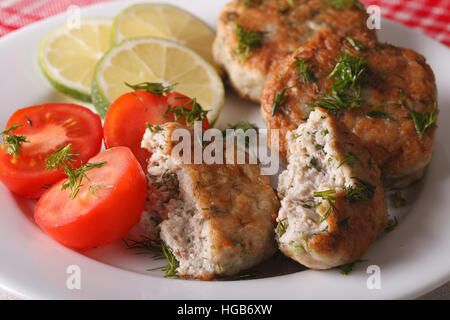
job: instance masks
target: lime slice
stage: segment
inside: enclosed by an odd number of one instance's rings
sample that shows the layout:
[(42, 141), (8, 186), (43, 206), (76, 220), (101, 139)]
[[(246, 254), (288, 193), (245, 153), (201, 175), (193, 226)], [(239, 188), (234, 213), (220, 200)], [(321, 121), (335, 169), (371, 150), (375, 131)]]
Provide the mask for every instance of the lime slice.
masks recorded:
[(112, 33), (112, 41), (116, 44), (129, 39), (143, 37), (149, 37), (160, 38), (175, 41), (195, 51), (208, 62), (213, 65), (212, 46), (215, 36), (215, 31), (205, 23), (186, 11), (172, 5), (155, 3), (145, 3), (131, 6), (123, 11), (115, 18)]
[(94, 76), (92, 86), (92, 101), (100, 115), (104, 116), (111, 103), (124, 93), (131, 91), (124, 83), (135, 84), (143, 82), (158, 82), (166, 85), (178, 83), (175, 90), (191, 98), (196, 98), (198, 102), (205, 110), (209, 110), (208, 119), (212, 126), (215, 122), (224, 104), (224, 87), (221, 79), (213, 67), (192, 50), (172, 41), (154, 38), (139, 38), (125, 41), (109, 50), (98, 63)]
[(38, 61), (41, 69), (52, 85), (59, 91), (74, 98), (84, 101), (91, 101), (91, 86), (93, 74), (98, 61), (110, 47), (110, 37), (112, 21), (108, 19), (82, 19), (79, 26), (71, 27), (65, 25), (55, 30), (49, 34), (41, 41), (39, 51)]

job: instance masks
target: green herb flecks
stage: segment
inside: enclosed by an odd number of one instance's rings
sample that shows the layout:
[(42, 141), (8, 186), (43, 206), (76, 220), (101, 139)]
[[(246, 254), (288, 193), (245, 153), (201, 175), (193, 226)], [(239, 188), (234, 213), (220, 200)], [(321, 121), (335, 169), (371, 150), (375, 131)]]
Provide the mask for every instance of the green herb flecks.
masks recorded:
[(300, 59), (298, 56), (294, 57), (295, 61), (293, 64), (293, 66), (295, 69), (297, 75), (303, 78), (305, 82), (311, 82), (315, 83), (317, 80), (316, 78), (308, 69), (307, 63), (309, 62), (309, 59)]
[(395, 193), (390, 196), (392, 197), (390, 197), (393, 203), (395, 208), (398, 208), (406, 206), (407, 202), (407, 200), (405, 199), (400, 191), (396, 191)]
[(386, 228), (385, 229), (386, 232), (390, 232), (394, 230), (397, 227), (398, 223), (397, 219), (394, 215), (394, 218), (388, 220), (388, 224)]
[(167, 266), (160, 267), (148, 270), (150, 271), (161, 270), (165, 272), (165, 277), (177, 277), (177, 268), (179, 267), (179, 263), (174, 254), (172, 249), (163, 241), (156, 241), (146, 237), (144, 237), (142, 241), (132, 240), (128, 240), (122, 239), (129, 250), (142, 250), (138, 253), (141, 254), (147, 252), (151, 253), (154, 259), (167, 259)]
[(144, 91), (155, 94), (159, 96), (161, 96), (166, 93), (173, 91), (174, 88), (178, 85), (177, 83), (170, 85), (166, 86), (161, 83), (145, 82), (140, 83), (135, 85), (127, 84), (129, 83), (125, 82), (125, 85), (129, 87), (135, 91)]
[(234, 34), (237, 38), (238, 42), (238, 45), (235, 53), (245, 60), (251, 55), (253, 49), (261, 46), (264, 38), (264, 32), (259, 31), (245, 30), (243, 26), (235, 21), (236, 28), (235, 26)]
[(392, 112), (386, 111), (384, 106), (380, 105), (382, 106), (377, 106), (373, 107), (367, 112), (367, 116), (371, 117), (372, 118), (391, 119), (392, 119)]
[(327, 110), (331, 114), (335, 114), (339, 111), (347, 111), (361, 106), (361, 89), (366, 80), (366, 76), (368, 64), (366, 60), (357, 56), (353, 56), (345, 52), (341, 52), (341, 56), (332, 72), (328, 76), (329, 79), (334, 78), (337, 80), (331, 85), (332, 94), (323, 94), (313, 105), (313, 107), (321, 107)]
[(365, 181), (361, 179), (356, 177), (351, 177), (355, 180), (355, 184), (352, 186), (346, 187), (346, 199), (350, 200), (352, 202), (363, 202), (369, 200), (373, 198), (376, 187)]
[(204, 110), (197, 102), (196, 98), (193, 98), (183, 105), (179, 106), (175, 106), (173, 107), (169, 104), (165, 114), (171, 113), (175, 116), (175, 121), (179, 121), (181, 120), (185, 121), (187, 125), (193, 125), (197, 121), (202, 121), (206, 119), (209, 110)]
[(343, 265), (339, 266), (340, 272), (342, 275), (346, 275), (350, 274), (353, 270), (353, 268), (356, 263), (365, 262), (368, 260), (359, 260)]
[(283, 220), (279, 220), (277, 226), (277, 233), (279, 238), (280, 238), (284, 235), (286, 231), (288, 226), (283, 222), (288, 219), (281, 219)]
[(361, 10), (365, 11), (365, 7), (364, 6), (360, 1), (356, 0), (327, 0), (328, 3), (331, 3), (332, 7), (339, 10), (347, 9), (353, 7), (353, 6)]
[(61, 190), (70, 189), (70, 198), (73, 199), (76, 197), (80, 190), (83, 185), (83, 180), (91, 181), (90, 180), (86, 173), (91, 170), (96, 168), (100, 168), (107, 164), (107, 162), (91, 163), (82, 164), (79, 168), (75, 168), (74, 163), (77, 157), (73, 152), (71, 144), (67, 145), (58, 149), (58, 150), (46, 157), (45, 164), (46, 162), (46, 168), (48, 171), (52, 169), (63, 170), (67, 177), (62, 184)]
[(282, 89), (278, 94), (276, 93), (274, 93), (273, 100), (273, 107), (271, 116), (273, 117), (277, 112), (282, 105), (285, 104), (288, 98), (286, 95), (286, 92), (294, 87), (294, 86), (290, 87), (287, 87)]
[(108, 185), (110, 186), (102, 185), (91, 185), (88, 187), (88, 191), (93, 197), (98, 198), (99, 198), (97, 194), (96, 193), (98, 190), (106, 188), (111, 188), (114, 186)]
[[(233, 125), (230, 124), (227, 129), (238, 130), (240, 129), (244, 131), (245, 132), (252, 129), (256, 131), (257, 133), (259, 130), (259, 129), (256, 125), (249, 122), (245, 120), (240, 120), (239, 122)], [(224, 136), (226, 133), (226, 129), (225, 129), (222, 132)]]
[(152, 133), (158, 132), (163, 130), (163, 128), (161, 126), (157, 125), (151, 125), (147, 122), (146, 121), (146, 126), (150, 131)]
[(367, 47), (363, 44), (352, 38), (348, 37), (346, 37), (346, 39), (353, 47), (353, 48), (359, 52), (364, 51), (366, 48)]
[(323, 171), (322, 170), (322, 169), (319, 162), (317, 158), (313, 157), (312, 158), (309, 163), (308, 168), (311, 168), (317, 170), (319, 172)]
[(1, 135), (3, 138), (2, 149), (6, 149), (6, 152), (11, 155), (15, 158), (17, 158), (19, 154), (22, 155), (22, 144), (25, 143), (30, 143), (30, 141), (24, 136), (20, 135), (16, 135), (12, 133), (11, 132), (23, 126), (22, 124), (15, 124), (17, 125), (12, 125), (1, 133)]
[(413, 110), (411, 110), (411, 116), (414, 122), (417, 133), (421, 140), (423, 136), (429, 127), (430, 128), (436, 121), (437, 117), (436, 113), (437, 109), (437, 105), (435, 104), (429, 112), (420, 112)]
[(315, 223), (320, 224), (328, 218), (331, 212), (332, 207), (330, 207), (332, 206), (328, 207), (324, 214), (322, 214), (320, 218), (320, 219)]
[(356, 155), (352, 152), (348, 152), (344, 154), (344, 156), (343, 160), (339, 163), (338, 167), (339, 169), (342, 165), (347, 164), (351, 167), (353, 168), (355, 164), (361, 163), (360, 162)]

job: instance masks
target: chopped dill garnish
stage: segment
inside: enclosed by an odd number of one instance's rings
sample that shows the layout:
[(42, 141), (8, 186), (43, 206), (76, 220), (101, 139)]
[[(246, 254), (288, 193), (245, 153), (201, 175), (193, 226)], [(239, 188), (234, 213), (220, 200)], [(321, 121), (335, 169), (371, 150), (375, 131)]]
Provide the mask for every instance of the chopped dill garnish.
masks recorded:
[(125, 81), (125, 85), (131, 88), (136, 91), (144, 91), (155, 94), (159, 96), (161, 96), (166, 93), (169, 92), (173, 91), (173, 90), (178, 84), (176, 83), (171, 85), (165, 86), (161, 83), (148, 82), (144, 82), (134, 85), (129, 84)]
[(88, 191), (93, 197), (98, 198), (97, 194), (96, 193), (98, 190), (106, 188), (110, 188), (114, 187), (110, 185), (109, 186), (103, 185), (90, 185), (88, 189)]
[(22, 150), (21, 148), (23, 143), (27, 143), (31, 142), (24, 136), (20, 135), (19, 136), (12, 133), (11, 132), (23, 126), (23, 124), (14, 124), (16, 125), (12, 125), (1, 133), (1, 135), (3, 138), (2, 149), (6, 149), (6, 152), (11, 155), (15, 158), (17, 158), (19, 154), (22, 155)]
[(143, 240), (139, 241), (133, 240), (128, 240), (122, 239), (128, 249), (135, 249), (147, 251), (151, 253), (155, 259), (167, 259), (167, 266), (159, 267), (150, 270), (148, 271), (161, 270), (165, 272), (164, 277), (177, 277), (177, 268), (179, 267), (179, 263), (174, 254), (172, 249), (163, 241), (159, 242), (143, 236)]
[(348, 42), (353, 46), (353, 48), (359, 52), (362, 51), (366, 49), (366, 46), (363, 44), (354, 39), (349, 37), (345, 37)]
[(279, 109), (287, 100), (286, 92), (294, 87), (294, 86), (290, 87), (286, 87), (281, 90), (278, 94), (276, 93), (274, 93), (273, 100), (273, 108), (271, 116), (273, 117)]
[(406, 206), (407, 202), (407, 200), (405, 199), (400, 191), (397, 191), (393, 194), (392, 194), (391, 198), (395, 208), (398, 208)]
[(173, 113), (175, 117), (175, 121), (184, 120), (187, 125), (193, 125), (197, 121), (203, 121), (207, 116), (209, 110), (203, 110), (201, 106), (197, 102), (196, 98), (193, 98), (183, 105), (179, 106), (175, 106), (172, 108), (170, 104), (164, 114)]
[(336, 80), (331, 86), (332, 94), (323, 94), (313, 105), (313, 107), (321, 107), (327, 110), (330, 114), (336, 114), (337, 111), (347, 111), (360, 106), (361, 102), (361, 88), (366, 79), (366, 73), (368, 65), (367, 60), (341, 51), (341, 55), (333, 70), (329, 75), (328, 78), (335, 78)]
[[(257, 133), (259, 130), (259, 129), (256, 125), (249, 122), (245, 120), (240, 120), (239, 122), (233, 125), (229, 124), (228, 128), (227, 129), (239, 130), (240, 129), (244, 131), (245, 132), (252, 129), (256, 131)], [(225, 128), (222, 132), (225, 137), (226, 131), (226, 129)]]
[(323, 215), (321, 215), (320, 219), (315, 223), (320, 224), (327, 219), (331, 212), (332, 207), (330, 206)]
[(436, 102), (429, 112), (419, 112), (412, 109), (411, 112), (411, 116), (414, 122), (417, 133), (421, 140), (423, 136), (427, 129), (432, 126), (435, 122), (437, 118), (436, 114), (437, 108)]
[(372, 118), (391, 119), (392, 119), (392, 112), (387, 111), (385, 110), (385, 106), (381, 105), (382, 106), (377, 106), (373, 107), (367, 112), (367, 116), (371, 117)]
[(336, 194), (336, 190), (332, 189), (333, 190), (328, 190), (316, 192), (314, 192), (314, 197), (319, 197), (330, 202), (334, 204), (335, 200), (336, 202), (336, 197), (330, 195)]
[(343, 265), (339, 266), (340, 272), (343, 275), (347, 275), (352, 271), (355, 264), (358, 263), (362, 262), (366, 262), (368, 260), (359, 260)]
[(91, 163), (82, 164), (79, 168), (75, 168), (74, 163), (77, 157), (72, 150), (71, 144), (67, 145), (58, 149), (58, 150), (46, 157), (45, 163), (46, 165), (46, 170), (56, 169), (58, 170), (62, 169), (67, 177), (62, 184), (61, 191), (65, 190), (69, 188), (71, 192), (70, 194), (70, 198), (73, 199), (75, 198), (83, 185), (83, 180), (91, 181), (85, 173), (93, 169), (102, 167), (107, 164), (107, 162)]
[(352, 186), (346, 187), (346, 195), (345, 197), (349, 200), (353, 202), (363, 202), (367, 200), (369, 200), (373, 198), (376, 187), (365, 181), (361, 179), (356, 177), (351, 177), (356, 180), (354, 186)]
[(385, 229), (386, 232), (390, 232), (394, 230), (397, 226), (398, 224), (397, 217), (396, 219), (395, 215), (393, 219), (389, 219), (388, 222), (387, 227)]
[(152, 133), (158, 132), (163, 130), (163, 128), (161, 126), (157, 125), (150, 125), (147, 121), (146, 124), (147, 127), (150, 131)]
[(360, 162), (356, 155), (352, 152), (348, 152), (344, 154), (344, 158), (337, 167), (339, 168), (343, 165), (347, 163), (349, 166), (353, 168), (355, 164), (360, 163)]
[(308, 63), (310, 59), (300, 59), (300, 58), (296, 56), (294, 57), (295, 61), (293, 64), (293, 68), (294, 66), (297, 75), (302, 77), (303, 78), (305, 82), (314, 82), (314, 84), (317, 80), (313, 74), (309, 71), (307, 65), (306, 67), (306, 63)]
[(304, 248), (303, 244), (299, 243), (293, 243), (295, 244), (290, 244), (289, 247), (294, 250), (297, 254), (301, 254), (306, 252), (305, 247)]
[(286, 219), (287, 218), (283, 219), (279, 221), (278, 220), (277, 229), (278, 237), (282, 237), (285, 233), (287, 229), (287, 225), (284, 224), (284, 222)]
[(322, 169), (317, 159), (318, 158), (312, 157), (308, 166), (308, 168), (312, 168), (320, 172), (322, 171)]
[(304, 200), (300, 201), (302, 202), (301, 206), (308, 209), (312, 209), (313, 208), (315, 204), (314, 200)]
[(333, 8), (340, 10), (351, 8), (353, 6), (361, 10), (365, 10), (365, 8), (363, 4), (358, 0), (326, 0), (331, 4)]
[(263, 41), (264, 36), (264, 32), (258, 31), (245, 30), (243, 26), (237, 22), (235, 22), (236, 27), (234, 31), (234, 35), (238, 38), (238, 45), (235, 53), (240, 56), (245, 60), (251, 55), (253, 49), (261, 46)]
[(328, 129), (324, 129), (326, 130), (322, 130), (321, 133), (320, 131), (321, 135), (325, 136), (329, 133)]

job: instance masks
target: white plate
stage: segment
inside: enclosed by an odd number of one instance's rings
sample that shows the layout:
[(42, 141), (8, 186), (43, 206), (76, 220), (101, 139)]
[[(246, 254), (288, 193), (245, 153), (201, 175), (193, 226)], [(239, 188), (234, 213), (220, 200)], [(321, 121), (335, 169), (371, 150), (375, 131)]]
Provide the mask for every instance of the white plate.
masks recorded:
[[(34, 203), (12, 195), (6, 188), (0, 185), (0, 286), (21, 297), (51, 299), (55, 298), (154, 299), (334, 299), (375, 299), (414, 298), (434, 289), (450, 280), (450, 196), (450, 121), (449, 117), (450, 93), (450, 49), (416, 32), (384, 19), (379, 35), (381, 39), (417, 50), (427, 58), (435, 72), (439, 90), (440, 124), (436, 140), (434, 157), (425, 179), (410, 192), (411, 206), (400, 211), (389, 212), (401, 217), (397, 229), (379, 238), (364, 256), (368, 261), (356, 265), (354, 271), (348, 276), (341, 275), (337, 270), (321, 271), (304, 271), (287, 275), (256, 280), (207, 282), (163, 278), (161, 272), (145, 270), (162, 264), (145, 256), (132, 254), (120, 243), (80, 254), (58, 244), (40, 230), (32, 219)], [(37, 64), (38, 43), (43, 36), (66, 21), (67, 15), (60, 15), (24, 28), (0, 39), (0, 126), (4, 127), (8, 118), (16, 109), (45, 102), (60, 102), (68, 100), (54, 91), (42, 75)], [(262, 126), (258, 106), (241, 100), (228, 91), (225, 110), (218, 125), (226, 125), (246, 118)], [(213, 27), (222, 5), (228, 1), (193, 0), (185, 1), (171, 1), (204, 19)], [(82, 17), (112, 17), (134, 1), (123, 1), (97, 5), (82, 9)], [(370, 264), (381, 267), (381, 290), (368, 290), (366, 283), (369, 276), (365, 270)], [(81, 271), (81, 290), (68, 290), (66, 284), (68, 276), (67, 268), (72, 265), (79, 266)]]

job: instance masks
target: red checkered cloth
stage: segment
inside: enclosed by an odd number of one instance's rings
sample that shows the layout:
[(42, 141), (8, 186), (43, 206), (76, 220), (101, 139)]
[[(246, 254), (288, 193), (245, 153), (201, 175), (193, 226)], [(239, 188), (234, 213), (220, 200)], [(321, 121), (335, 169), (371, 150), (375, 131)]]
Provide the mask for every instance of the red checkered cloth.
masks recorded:
[(420, 30), (420, 31), (450, 47), (450, 0), (361, 0), (366, 6), (373, 5), (378, 5), (381, 9), (381, 16), (399, 22), (409, 27)]
[[(426, 34), (447, 45), (450, 46), (450, 0), (361, 0), (366, 6), (371, 5), (378, 5), (381, 9), (382, 16), (399, 22), (413, 28), (418, 29)], [(99, 2), (111, 0), (0, 0), (0, 37), (10, 32), (20, 28), (28, 24), (45, 18), (67, 10), (71, 5), (84, 6)], [(203, 0), (206, 2), (212, 0)]]

